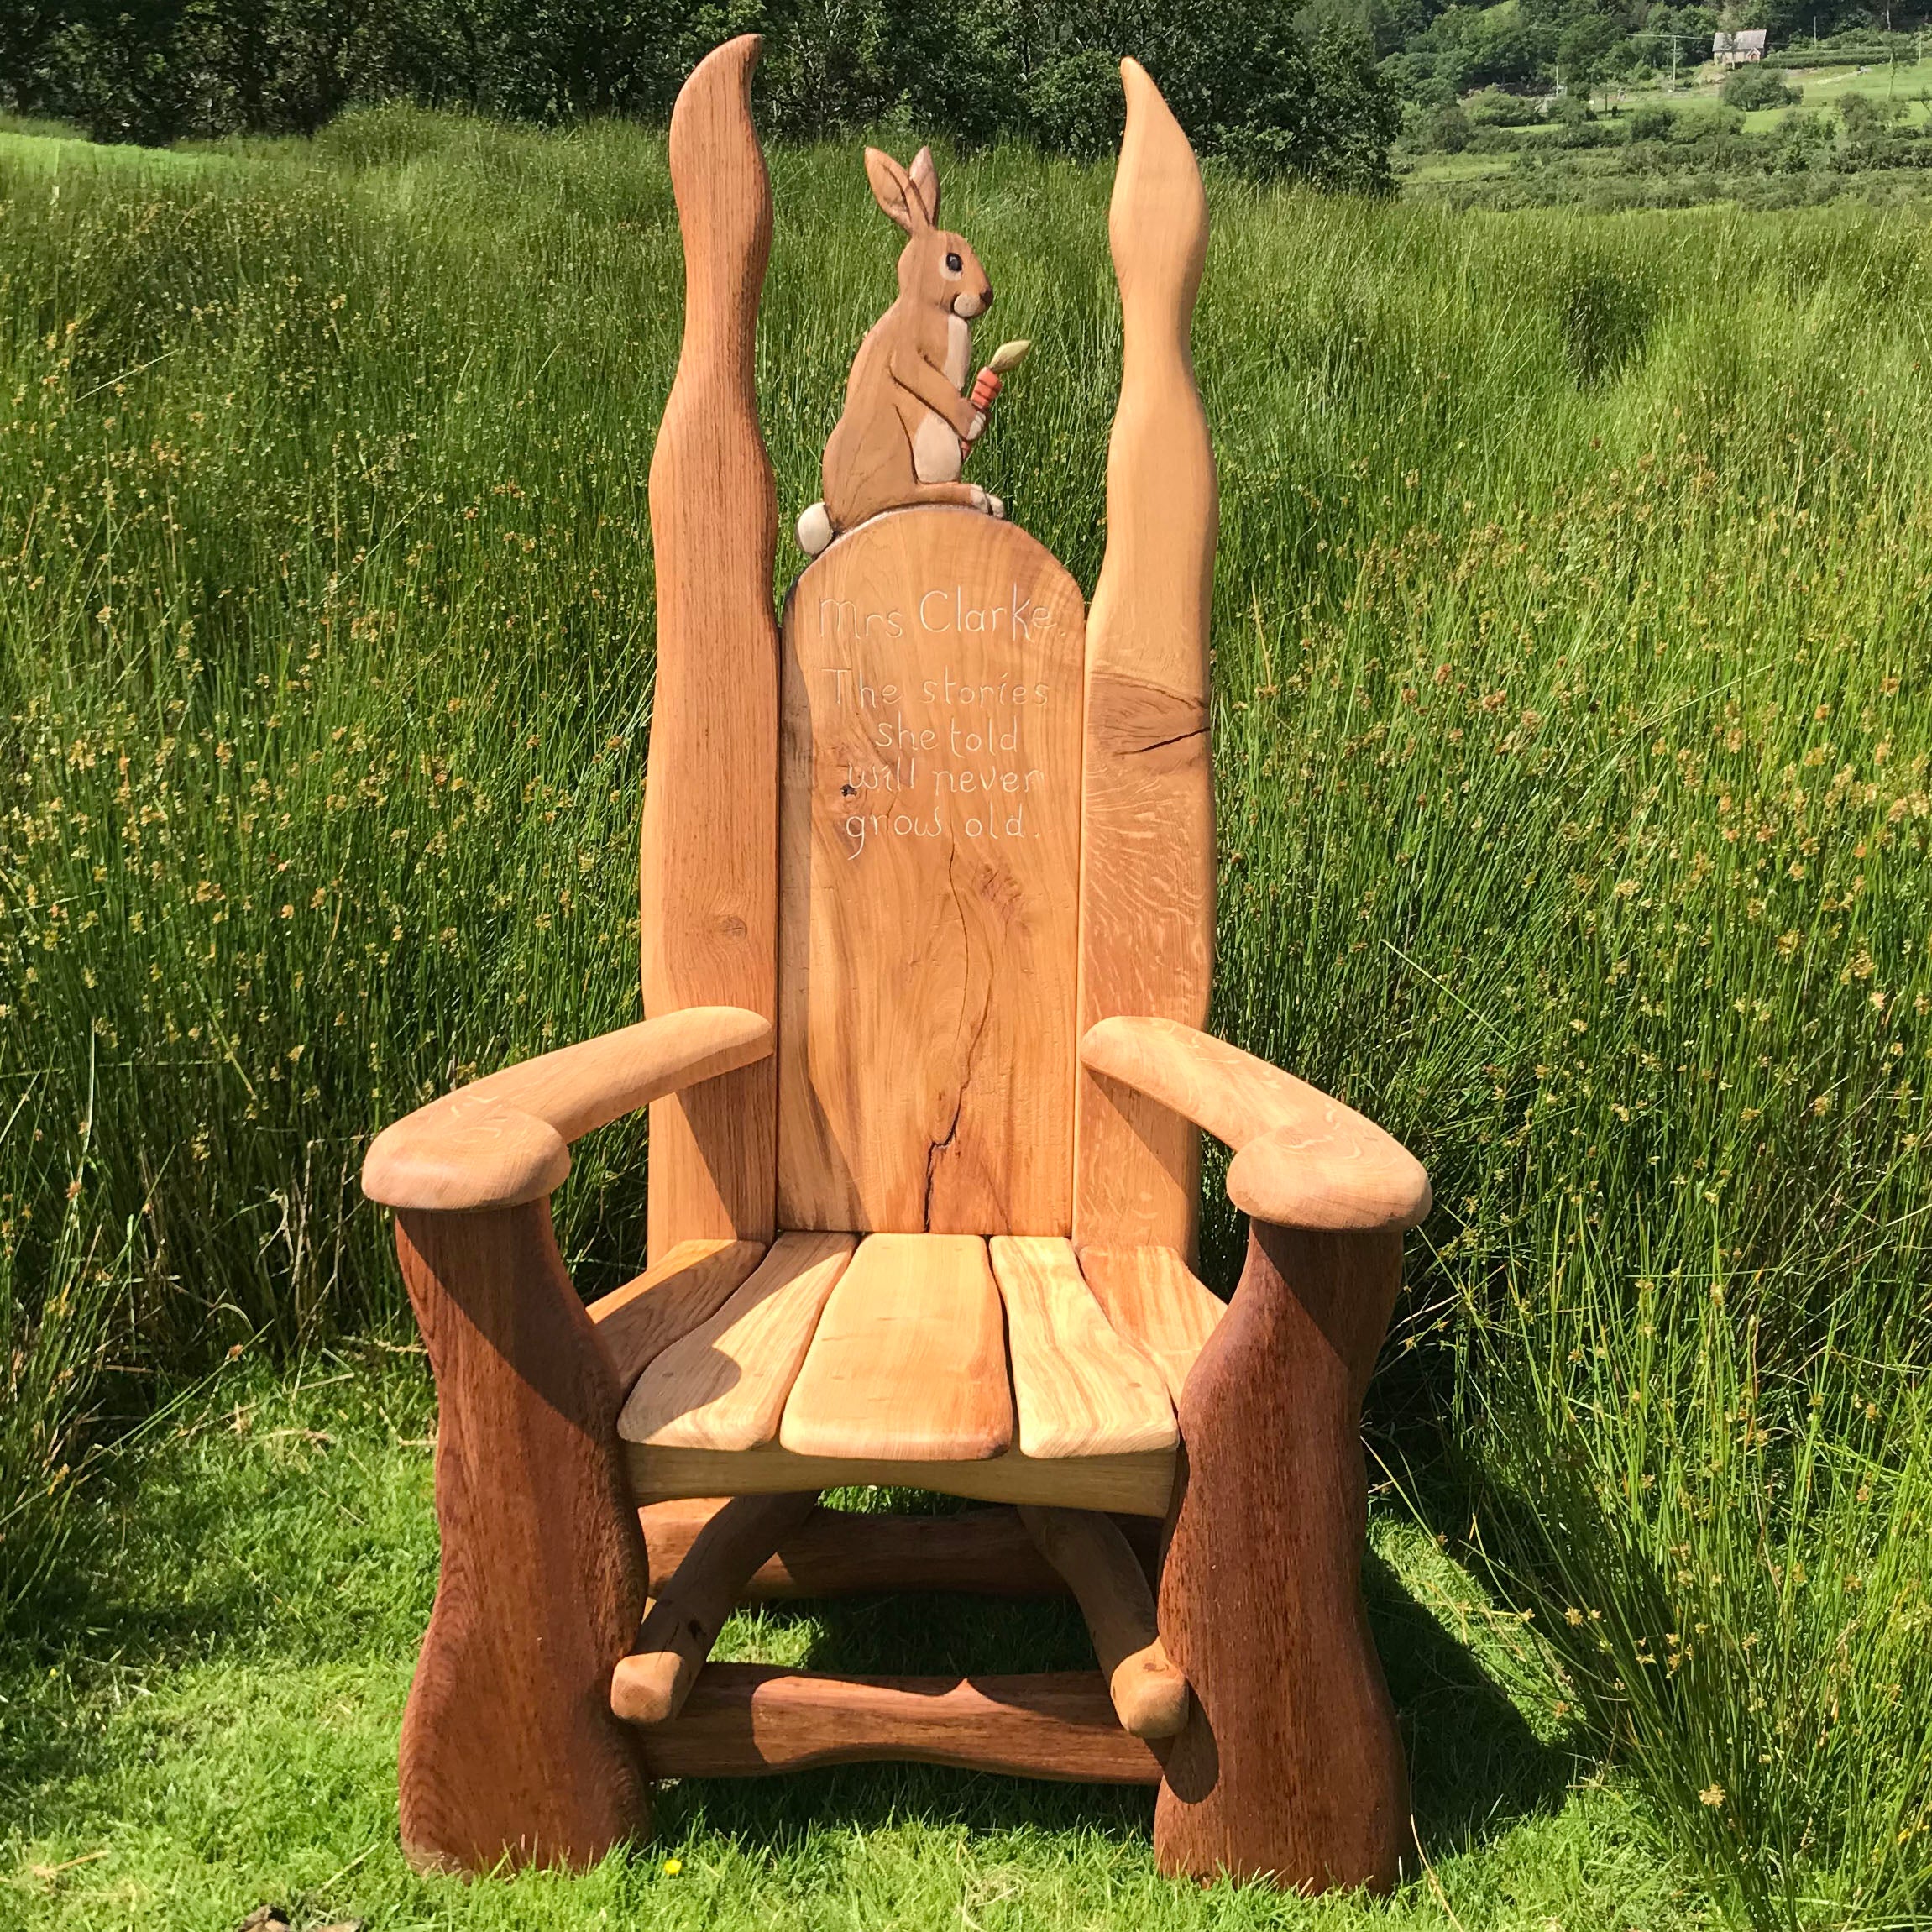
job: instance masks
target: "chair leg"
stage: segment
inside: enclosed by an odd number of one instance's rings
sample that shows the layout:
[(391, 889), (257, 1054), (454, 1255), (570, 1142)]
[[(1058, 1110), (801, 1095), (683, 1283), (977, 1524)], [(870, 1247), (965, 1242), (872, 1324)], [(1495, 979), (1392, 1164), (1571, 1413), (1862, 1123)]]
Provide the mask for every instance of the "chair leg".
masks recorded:
[(1162, 1870), (1202, 1877), (1270, 1877), (1288, 1887), (1391, 1887), (1411, 1840), (1406, 1769), (1391, 1704), (1361, 1604), (1360, 1566), (1366, 1524), (1366, 1476), (1359, 1432), (1361, 1402), (1401, 1281), (1399, 1234), (1322, 1234), (1253, 1224), (1245, 1272), (1232, 1306), (1191, 1369), (1179, 1406), (1185, 1464), (1159, 1601), (1162, 1640), (1195, 1694), (1190, 1722), (1170, 1749), (1156, 1809), (1155, 1850)]
[(501, 1210), (398, 1214), (397, 1249), (439, 1392), (435, 1495), (442, 1557), (436, 1601), (405, 1713), (400, 1749), (401, 1833), (406, 1854), (419, 1868), (483, 1872), (502, 1864), (584, 1866), (649, 1826), (647, 1787), (630, 1734), (609, 1708), (611, 1670), (636, 1638), (647, 1593), (644, 1547), (618, 1460), (615, 1429), (620, 1393), (556, 1250), (547, 1201)]

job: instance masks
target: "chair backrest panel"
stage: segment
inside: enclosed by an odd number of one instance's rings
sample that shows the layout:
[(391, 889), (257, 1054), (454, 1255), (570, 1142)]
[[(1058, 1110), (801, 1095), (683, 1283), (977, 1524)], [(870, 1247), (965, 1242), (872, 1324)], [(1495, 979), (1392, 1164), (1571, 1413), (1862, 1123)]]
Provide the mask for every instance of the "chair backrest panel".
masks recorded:
[(787, 600), (780, 657), (778, 1222), (787, 1228), (861, 1232), (1067, 1234), (1071, 1228), (1086, 614), (1076, 584), (1047, 550), (1014, 526), (966, 509), (928, 507), (888, 513), (849, 533), (804, 573)]

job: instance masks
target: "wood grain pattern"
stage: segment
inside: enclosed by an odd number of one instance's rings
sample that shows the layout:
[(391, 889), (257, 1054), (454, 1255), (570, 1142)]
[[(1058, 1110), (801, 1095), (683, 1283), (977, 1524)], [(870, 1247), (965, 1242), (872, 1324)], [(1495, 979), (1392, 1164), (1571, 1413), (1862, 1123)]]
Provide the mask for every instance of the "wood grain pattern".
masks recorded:
[(1031, 1458), (1125, 1454), (1171, 1448), (1177, 1440), (1173, 1410), (1158, 1373), (1144, 1356), (1118, 1336), (1084, 1281), (1071, 1242), (1050, 1237), (996, 1237), (989, 1244), (991, 1263), (1006, 1310), (1008, 1342), (1019, 1448)]
[(1163, 1871), (1269, 1877), (1288, 1887), (1391, 1887), (1411, 1841), (1406, 1779), (1394, 1714), (1362, 1608), (1359, 1575), (1366, 1522), (1366, 1477), (1359, 1429), (1362, 1401), (1401, 1281), (1399, 1235), (1312, 1233), (1253, 1224), (1245, 1274), (1228, 1312), (1196, 1361), (1180, 1406), (1188, 1474), (1172, 1528), (1159, 1602), (1162, 1641), (1193, 1689), (1193, 1715), (1170, 1750), (1156, 1813), (1155, 1849)]
[[(1191, 364), (1189, 329), (1206, 251), (1207, 211), (1197, 168), (1185, 135), (1144, 70), (1123, 61), (1128, 118), (1110, 212), (1110, 238), (1123, 307), (1123, 372), (1107, 467), (1107, 542), (1088, 624), (1079, 1009), (1081, 1030), (1116, 1013), (1157, 1013), (1199, 1025), (1205, 1018), (1212, 985), (1215, 895), (1214, 804), (1208, 739), (1208, 617), (1217, 510), (1214, 463)], [(1108, 1092), (1086, 1073), (1077, 1078), (1075, 1238), (1081, 1245), (1162, 1244), (1191, 1259), (1196, 1239), (1199, 1142), (1191, 1124), (1128, 1092)]]
[(481, 1872), (500, 1863), (586, 1866), (649, 1825), (649, 1802), (629, 1734), (611, 1718), (607, 1700), (610, 1669), (631, 1645), (645, 1599), (644, 1549), (617, 1458), (615, 1426), (619, 1393), (589, 1321), (558, 1257), (546, 1200), (465, 1214), (406, 1212), (397, 1217), (398, 1254), (438, 1390), (435, 1488), (442, 1558), (437, 1597), (403, 1717), (400, 1770), (401, 1833), (406, 1852), (418, 1867)]
[(1428, 1178), (1421, 1164), (1385, 1130), (1317, 1088), (1228, 1044), (1170, 1019), (1121, 1016), (1098, 1022), (1082, 1037), (1080, 1051), (1083, 1066), (1116, 1087), (1125, 1086), (1183, 1116), (1238, 1151), (1228, 1172), (1228, 1196), (1241, 1210), (1273, 1224), (1339, 1232), (1401, 1231), (1420, 1223), (1432, 1205)]
[(1186, 1379), (1202, 1347), (1225, 1314), (1227, 1305), (1200, 1282), (1173, 1249), (1149, 1247), (1089, 1247), (1078, 1254), (1083, 1278), (1117, 1333), (1139, 1348), (1160, 1369), (1171, 1401), (1178, 1406)]
[(971, 1462), (998, 1455), (1012, 1442), (1013, 1419), (1003, 1342), (1002, 1308), (983, 1241), (972, 1236), (877, 1234), (863, 1241), (832, 1291), (784, 1409), (778, 1443), (793, 1454), (913, 1463)]
[(1018, 1514), (1029, 1537), (1073, 1591), (1082, 1611), (1113, 1704), (1123, 1729), (1140, 1739), (1169, 1738), (1179, 1733), (1186, 1721), (1190, 1699), (1185, 1678), (1169, 1659), (1158, 1636), (1154, 1600), (1139, 1558), (1118, 1525), (1101, 1513), (1060, 1508), (1022, 1506)]
[(754, 1013), (728, 1007), (704, 1007), (664, 1016), (524, 1061), (470, 1083), (411, 1113), (377, 1136), (364, 1158), (361, 1185), (370, 1199), (391, 1207), (444, 1211), (515, 1206), (552, 1193), (569, 1172), (568, 1144), (657, 1098), (771, 1057), (773, 1035), (770, 1022)]
[(653, 1725), (668, 1721), (683, 1708), (714, 1643), (746, 1585), (787, 1534), (801, 1526), (814, 1508), (815, 1495), (806, 1494), (735, 1498), (708, 1521), (646, 1615), (635, 1651), (620, 1660), (612, 1674), (610, 1705), (615, 1716), (634, 1724)]
[(1175, 1479), (1176, 1451), (1168, 1450), (1118, 1456), (1035, 1460), (1013, 1451), (976, 1461), (897, 1460), (795, 1453), (777, 1444), (736, 1453), (682, 1448), (655, 1448), (626, 1442), (623, 1451), (629, 1488), (639, 1504), (689, 1497), (870, 1485), (923, 1489), (980, 1501), (1055, 1504), (1157, 1518), (1167, 1514)]
[(1160, 1777), (1160, 1762), (1150, 1746), (1121, 1730), (1098, 1673), (1047, 1673), (1019, 1677), (840, 1678), (754, 1665), (713, 1664), (704, 1673), (678, 1719), (641, 1734), (641, 1750), (652, 1775), (659, 1778), (762, 1774), (882, 1758), (938, 1763), (1029, 1777), (1097, 1783), (1152, 1783)]
[(784, 1406), (828, 1298), (851, 1258), (857, 1241), (851, 1235), (787, 1233), (776, 1240), (762, 1264), (710, 1317), (656, 1356), (640, 1378), (623, 1410), (618, 1427), (625, 1439), (651, 1447), (683, 1447), (720, 1452), (745, 1451), (775, 1441)]
[[(947, 1591), (1005, 1597), (1060, 1596), (1069, 1592), (1065, 1580), (1043, 1558), (1013, 1507), (974, 1508), (944, 1516), (819, 1508), (780, 1539), (776, 1552), (747, 1579), (743, 1594), (748, 1600), (777, 1600), (876, 1592)], [(668, 1575), (677, 1569), (705, 1524), (727, 1502), (712, 1497), (654, 1503), (639, 1511), (652, 1575)], [(1158, 1526), (1147, 1518), (1129, 1519), (1130, 1536), (1145, 1566), (1154, 1557)]]
[[(765, 164), (749, 112), (750, 82), (761, 42), (746, 35), (717, 48), (688, 78), (673, 113), (668, 151), (686, 255), (686, 311), (681, 356), (651, 464), (650, 505), (657, 588), (657, 652), (641, 852), (642, 986), (647, 1014), (725, 1002), (776, 1020), (778, 643), (772, 601), (777, 511), (772, 474), (758, 422), (754, 380), (755, 322), (769, 249), (772, 208)], [(776, 1161), (776, 1069), (762, 1062), (652, 1106), (647, 1255), (655, 1263), (686, 1238), (772, 1238)]]
[(589, 1305), (588, 1312), (612, 1367), (620, 1390), (627, 1394), (647, 1364), (665, 1348), (709, 1317), (755, 1270), (766, 1252), (760, 1243), (715, 1240), (679, 1243), (653, 1269)]
[(1024, 531), (964, 510), (920, 509), (880, 516), (842, 539), (802, 574), (788, 600), (783, 630), (779, 1213), (783, 1226), (903, 1233), (1068, 1233), (1071, 1221), (1071, 1107), (1078, 887), (1083, 612), (1078, 589), (1063, 568)]

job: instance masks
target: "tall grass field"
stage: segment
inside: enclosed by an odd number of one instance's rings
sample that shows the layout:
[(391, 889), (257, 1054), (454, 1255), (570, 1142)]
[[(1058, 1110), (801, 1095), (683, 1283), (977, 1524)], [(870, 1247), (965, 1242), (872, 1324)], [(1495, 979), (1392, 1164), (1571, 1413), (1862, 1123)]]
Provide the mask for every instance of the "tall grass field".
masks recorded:
[[(383, 1221), (354, 1186), (369, 1134), (454, 1081), (639, 1017), (636, 851), (654, 659), (647, 469), (678, 343), (683, 270), (661, 138), (618, 126), (544, 136), (395, 108), (347, 116), (312, 142), (119, 154), (0, 134), (0, 1925), (233, 1924), (213, 1873), (252, 1845), (223, 1766), (308, 1765), (278, 1817), (359, 1820), (371, 1850), (316, 1852), (312, 1880), (388, 1900), (371, 1924), (1288, 1924), (1904, 1926), (1932, 1913), (1932, 1172), (1925, 1094), (1932, 1076), (1932, 240), (1921, 219), (1860, 210), (1491, 217), (1211, 184), (1214, 230), (1195, 344), (1222, 471), (1214, 667), (1221, 876), (1217, 1029), (1377, 1117), (1427, 1161), (1437, 1196), (1370, 1406), (1379, 1592), (1455, 1601), (1461, 1691), (1404, 1703), (1428, 1815), (1427, 1870), (1386, 1909), (1169, 1887), (1153, 1878), (1139, 1801), (989, 1798), (939, 1774), (841, 1773), (802, 1798), (686, 1799), (679, 1856), (506, 1887), (411, 1881), (391, 1850), (393, 1730), (434, 1558), (421, 1440), (432, 1423)], [(1105, 239), (1109, 173), (1000, 149), (943, 164), (948, 206), (1000, 290), (997, 332), (1036, 343), (999, 402), (976, 470), (1091, 588), (1120, 332)], [(809, 500), (854, 345), (891, 295), (893, 241), (846, 147), (772, 154), (778, 226), (759, 338), (761, 401), (786, 525)], [(636, 1123), (587, 1143), (558, 1203), (559, 1237), (587, 1293), (641, 1264), (645, 1136)], [(1508, 1699), (1562, 1766), (1520, 1809), (1545, 1862), (1519, 1871), (1474, 1772), (1434, 1772), (1483, 1699)], [(1228, 1289), (1239, 1236), (1212, 1181), (1204, 1272)], [(311, 1723), (278, 1705), (299, 1662), (330, 1686)], [(732, 1640), (762, 1655), (789, 1641), (767, 1615)]]

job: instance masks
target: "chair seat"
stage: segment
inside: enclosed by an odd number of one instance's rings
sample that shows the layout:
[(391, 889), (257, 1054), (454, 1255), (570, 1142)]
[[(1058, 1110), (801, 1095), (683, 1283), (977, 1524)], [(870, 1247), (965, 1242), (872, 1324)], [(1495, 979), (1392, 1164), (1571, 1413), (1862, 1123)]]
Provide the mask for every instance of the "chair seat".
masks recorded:
[[(619, 1422), (632, 1486), (640, 1502), (693, 1495), (738, 1495), (870, 1484), (925, 1488), (975, 1498), (1164, 1514), (1171, 1490), (1178, 1437), (1174, 1406), (1185, 1376), (1224, 1307), (1169, 1249), (1076, 1249), (1058, 1237), (783, 1233), (710, 1317), (652, 1356), (635, 1384)], [(630, 1314), (677, 1285), (668, 1278), (631, 1302)]]

